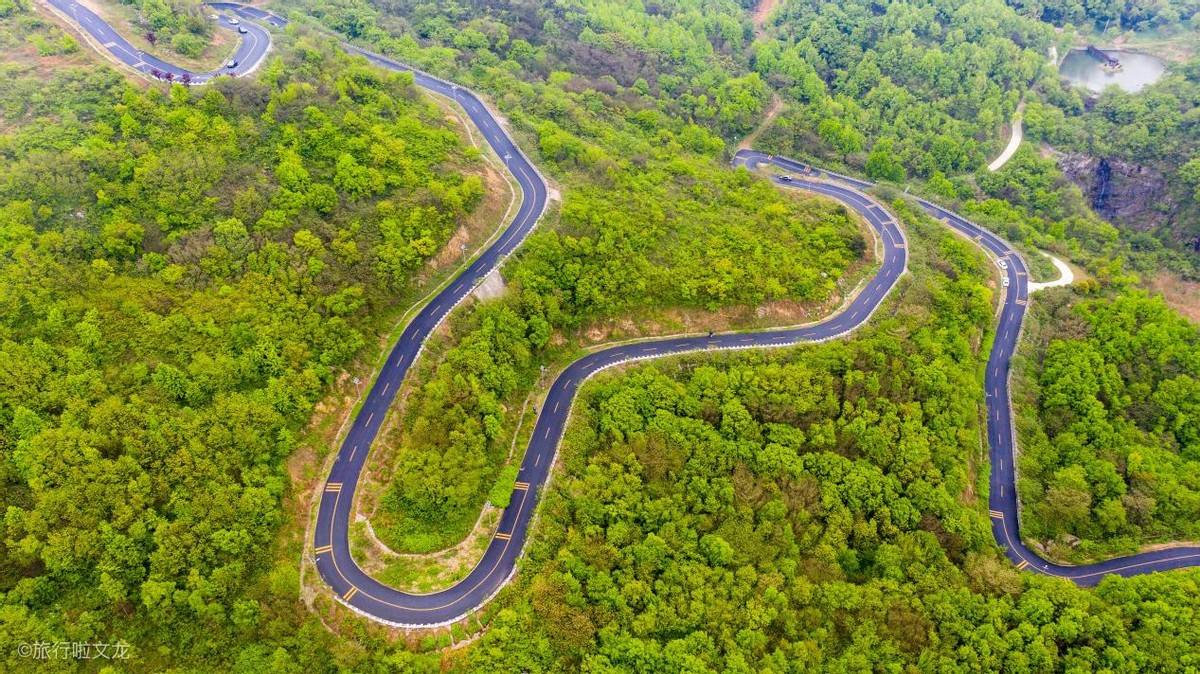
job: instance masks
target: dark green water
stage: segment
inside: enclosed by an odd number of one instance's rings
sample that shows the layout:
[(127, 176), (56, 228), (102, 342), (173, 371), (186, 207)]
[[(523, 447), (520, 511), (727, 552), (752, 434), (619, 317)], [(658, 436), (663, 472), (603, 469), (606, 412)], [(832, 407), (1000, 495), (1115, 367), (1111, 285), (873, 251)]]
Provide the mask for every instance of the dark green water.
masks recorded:
[(1122, 62), (1121, 70), (1111, 72), (1105, 69), (1100, 62), (1081, 50), (1072, 50), (1067, 55), (1059, 68), (1060, 74), (1073, 84), (1085, 87), (1094, 92), (1099, 92), (1109, 86), (1115, 85), (1128, 92), (1136, 92), (1159, 79), (1165, 71), (1165, 63), (1156, 57), (1147, 54), (1109, 50), (1103, 50)]

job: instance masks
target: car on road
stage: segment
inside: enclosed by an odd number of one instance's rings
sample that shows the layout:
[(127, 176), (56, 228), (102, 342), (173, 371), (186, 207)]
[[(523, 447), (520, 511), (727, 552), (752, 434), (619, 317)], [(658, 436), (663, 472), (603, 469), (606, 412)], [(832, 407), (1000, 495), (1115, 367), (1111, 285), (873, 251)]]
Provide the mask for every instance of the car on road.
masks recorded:
[(1002, 279), (1002, 286), (1006, 288), (1009, 287), (1010, 283), (1010, 279), (1006, 276), (1005, 275)]
[(235, 17), (230, 17), (228, 20), (231, 25), (237, 25), (241, 22)]
[(780, 175), (776, 177), (781, 181), (786, 182), (791, 182), (793, 178), (789, 175)]
[(240, 34), (244, 34), (248, 33), (247, 27), (239, 25), (238, 28), (238, 33)]
[(997, 264), (999, 268), (1007, 270), (1008, 266), (1006, 260), (1005, 260), (1001, 258), (997, 260)]
[(239, 62), (235, 59), (230, 61), (226, 64), (226, 68), (230, 69), (234, 69), (238, 66)]

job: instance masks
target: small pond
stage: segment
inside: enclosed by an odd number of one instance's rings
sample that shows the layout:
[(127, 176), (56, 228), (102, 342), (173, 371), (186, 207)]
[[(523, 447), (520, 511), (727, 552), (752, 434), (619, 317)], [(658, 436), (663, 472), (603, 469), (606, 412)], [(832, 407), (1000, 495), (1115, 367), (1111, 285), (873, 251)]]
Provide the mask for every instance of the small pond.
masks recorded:
[(1108, 86), (1115, 85), (1128, 92), (1136, 92), (1158, 80), (1166, 70), (1165, 63), (1159, 58), (1142, 53), (1114, 50), (1103, 50), (1121, 62), (1121, 69), (1114, 71), (1107, 70), (1102, 63), (1082, 50), (1071, 50), (1060, 65), (1060, 74), (1074, 85), (1081, 86), (1098, 93)]

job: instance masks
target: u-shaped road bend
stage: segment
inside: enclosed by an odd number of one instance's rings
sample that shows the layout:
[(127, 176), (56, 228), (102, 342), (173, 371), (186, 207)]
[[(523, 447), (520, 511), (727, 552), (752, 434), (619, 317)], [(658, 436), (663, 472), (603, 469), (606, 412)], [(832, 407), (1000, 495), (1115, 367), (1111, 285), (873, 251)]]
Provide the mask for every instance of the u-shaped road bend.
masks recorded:
[[(810, 191), (834, 198), (864, 217), (883, 246), (878, 272), (842, 311), (818, 323), (790, 329), (660, 339), (624, 344), (588, 354), (572, 363), (552, 382), (522, 460), (514, 494), (482, 559), (466, 578), (446, 590), (425, 594), (406, 593), (384, 585), (364, 572), (351, 557), (348, 535), (354, 495), (371, 446), (401, 384), (429, 335), (483, 278), (518, 247), (540, 219), (547, 203), (547, 183), (482, 101), (472, 91), (380, 55), (346, 44), (344, 48), (387, 70), (412, 72), (415, 85), (457, 101), (516, 179), (523, 196), (519, 210), (496, 241), (418, 312), (397, 341), (344, 439), (323, 489), (314, 530), (313, 555), (318, 572), (344, 605), (376, 621), (402, 627), (427, 627), (452, 623), (463, 618), (492, 598), (515, 573), (538, 502), (540, 489), (546, 484), (573, 399), (581, 383), (598, 371), (621, 363), (700, 351), (779, 347), (830, 340), (851, 332), (868, 320), (907, 269), (907, 241), (895, 218), (864, 191), (874, 183), (808, 166), (790, 159), (747, 150), (738, 151), (732, 163), (752, 169), (766, 164), (793, 175), (771, 177), (778, 186)], [(1123, 576), (1200, 565), (1200, 546), (1170, 548), (1079, 566), (1057, 565), (1044, 560), (1021, 543), (1014, 466), (1015, 441), (1009, 394), (1009, 370), (1029, 298), (1027, 265), (1005, 240), (936, 204), (918, 198), (920, 207), (1006, 264), (1001, 270), (1008, 282), (985, 375), (991, 469), (989, 506), (994, 538), (1017, 568), (1067, 578), (1086, 587), (1113, 573)], [(259, 22), (280, 28), (287, 20), (260, 9), (227, 2), (211, 3), (227, 29), (230, 15), (238, 15), (250, 36), (238, 47), (237, 68), (199, 74), (141, 54), (96, 15), (73, 0), (45, 0), (72, 19), (102, 47), (135, 70), (186, 75), (199, 85), (229, 71), (243, 75), (259, 65), (270, 46), (269, 32)]]

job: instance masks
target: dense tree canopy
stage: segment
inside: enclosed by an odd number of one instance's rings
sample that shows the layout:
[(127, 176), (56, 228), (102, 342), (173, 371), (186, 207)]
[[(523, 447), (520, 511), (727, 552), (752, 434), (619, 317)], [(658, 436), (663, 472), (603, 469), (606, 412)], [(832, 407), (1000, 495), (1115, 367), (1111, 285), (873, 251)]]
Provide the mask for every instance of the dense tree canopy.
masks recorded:
[(978, 495), (980, 399), (962, 392), (975, 389), (982, 336), (992, 317), (975, 251), (933, 224), (913, 228), (914, 274), (885, 316), (851, 341), (790, 350), (781, 354), (695, 359), (644, 366), (589, 383), (564, 443), (563, 476), (548, 500), (519, 589), (462, 661), (473, 671), (905, 671), (1182, 671), (1193, 664), (1200, 628), (1195, 619), (1197, 571), (1106, 582), (1093, 591), (1015, 570), (997, 551)]
[(769, 39), (759, 42), (753, 54), (753, 68), (789, 98), (789, 111), (765, 140), (783, 152), (824, 155), (861, 167), (874, 178), (900, 181), (909, 173), (928, 178), (937, 173), (953, 175), (973, 170), (1002, 144), (996, 130), (1010, 118), (1021, 95), (1040, 77), (1047, 62), (1046, 52), (1056, 39), (1050, 26), (1020, 17), (998, 0), (978, 0), (970, 2), (890, 2), (883, 7), (873, 2), (788, 2), (775, 15)]
[(1200, 538), (1200, 344), (1200, 331), (1172, 312), (1160, 301), (1135, 292), (1111, 298), (1072, 301), (1070, 296), (1038, 304), (1037, 325), (1027, 349), (1027, 368), (1022, 386), (1028, 393), (1022, 414), (1021, 493), (1025, 507), (1024, 530), (1028, 537), (1063, 556), (1094, 556), (1135, 549), (1141, 542)]

